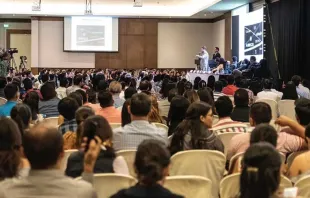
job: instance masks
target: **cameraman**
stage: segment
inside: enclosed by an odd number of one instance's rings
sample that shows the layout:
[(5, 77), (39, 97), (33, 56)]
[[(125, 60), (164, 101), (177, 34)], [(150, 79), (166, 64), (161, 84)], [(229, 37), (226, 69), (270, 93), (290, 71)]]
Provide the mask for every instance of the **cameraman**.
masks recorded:
[(3, 49), (1, 50), (0, 48), (0, 77), (7, 77), (8, 73), (8, 69), (10, 57), (10, 54), (6, 51)]

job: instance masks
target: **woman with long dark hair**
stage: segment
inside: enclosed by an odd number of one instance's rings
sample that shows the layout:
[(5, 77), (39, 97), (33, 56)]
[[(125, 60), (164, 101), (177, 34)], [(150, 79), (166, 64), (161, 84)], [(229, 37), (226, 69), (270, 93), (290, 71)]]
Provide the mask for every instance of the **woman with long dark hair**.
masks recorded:
[(185, 117), (186, 112), (190, 104), (190, 103), (185, 97), (176, 95), (172, 100), (170, 104), (170, 107), (168, 115), (168, 124), (169, 128), (168, 133), (169, 136), (172, 135), (176, 127), (182, 122)]
[(23, 158), (20, 150), (22, 146), (22, 137), (18, 127), (15, 122), (11, 119), (4, 117), (0, 117), (0, 124), (1, 128), (0, 133), (0, 181), (9, 178), (15, 177), (24, 176), (28, 175), (29, 167), (29, 162), (27, 169), (26, 164), (27, 160)]
[(224, 148), (223, 143), (208, 129), (212, 128), (213, 114), (211, 106), (203, 102), (196, 102), (191, 104), (186, 113), (185, 119), (178, 125), (173, 134), (173, 138), (172, 139), (170, 148), (171, 154), (173, 154), (183, 150), (200, 149), (216, 150), (224, 152)]
[(13, 107), (10, 114), (11, 117), (16, 123), (17, 124), (22, 135), (24, 134), (25, 130), (29, 128), (32, 116), (31, 110), (30, 109), (27, 105), (20, 103)]
[(283, 93), (282, 100), (297, 100), (299, 98), (296, 90), (296, 86), (293, 84), (294, 83), (290, 81), (290, 83), (289, 81), (283, 90)]
[(113, 198), (173, 198), (183, 198), (181, 196), (174, 194), (167, 189), (165, 189), (162, 185), (166, 176), (168, 176), (169, 171), (170, 157), (169, 151), (157, 140), (153, 140), (144, 140), (139, 146), (136, 153), (135, 160), (134, 164), (137, 175), (138, 183), (134, 186), (128, 189), (124, 189), (110, 197)]
[(270, 144), (265, 142), (262, 142), (251, 145), (245, 153), (243, 158), (242, 167), (242, 172), (240, 178), (240, 194), (239, 198), (270, 198), (276, 196), (279, 187), (280, 181), (280, 172), (282, 163), (279, 152)]
[[(97, 160), (96, 164), (94, 168), (94, 173), (112, 173), (129, 174), (128, 168), (126, 162), (122, 156), (116, 157), (112, 144), (113, 132), (108, 122), (104, 117), (100, 116), (90, 116), (84, 121), (82, 130), (83, 129), (80, 140), (85, 137), (90, 137), (93, 133), (100, 138), (103, 142), (101, 146), (102, 148)], [(84, 153), (80, 151), (71, 154), (69, 158), (66, 171), (66, 175), (73, 177), (78, 177), (82, 175), (83, 169), (84, 157)]]

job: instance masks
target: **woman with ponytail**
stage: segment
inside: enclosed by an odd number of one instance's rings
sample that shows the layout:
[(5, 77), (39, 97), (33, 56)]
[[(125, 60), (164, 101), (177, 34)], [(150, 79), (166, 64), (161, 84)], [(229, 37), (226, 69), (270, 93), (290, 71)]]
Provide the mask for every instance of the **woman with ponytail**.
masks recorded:
[(64, 141), (64, 150), (74, 149), (78, 149), (80, 147), (81, 143), (81, 135), (82, 131), (83, 123), (88, 117), (95, 115), (95, 114), (94, 110), (90, 107), (86, 106), (83, 106), (78, 109), (75, 114), (75, 118), (78, 126), (76, 132), (69, 131), (67, 132), (63, 135)]
[[(82, 123), (81, 132), (79, 140), (81, 143), (83, 138), (93, 136), (98, 136), (102, 140), (101, 151), (97, 159), (94, 169), (94, 173), (117, 173), (122, 174), (129, 175), (129, 171), (126, 162), (123, 157), (120, 156), (116, 157), (115, 152), (112, 146), (112, 142), (113, 132), (108, 122), (104, 117), (100, 116), (90, 116)], [(83, 170), (84, 156), (84, 152), (80, 151), (71, 154), (68, 160), (66, 172), (66, 175), (73, 177), (73, 178), (81, 176)]]
[(164, 182), (165, 177), (169, 175), (169, 171), (170, 157), (169, 151), (163, 146), (161, 141), (155, 140), (150, 140), (144, 140), (138, 147), (136, 155), (134, 164), (138, 180), (138, 183), (134, 186), (128, 189), (124, 189), (115, 194), (110, 198), (181, 198), (183, 197), (175, 194), (166, 189), (162, 186)]
[(172, 155), (180, 151), (186, 150), (197, 149), (217, 150), (224, 153), (224, 147), (222, 142), (209, 130), (212, 126), (213, 115), (212, 108), (210, 105), (203, 102), (196, 102), (191, 104), (186, 112), (185, 119), (178, 125), (173, 134), (170, 149)]
[(277, 193), (279, 188), (280, 180), (280, 172), (282, 163), (279, 152), (275, 148), (274, 146), (269, 143), (265, 142), (262, 142), (251, 145), (245, 153), (243, 158), (242, 167), (243, 168), (240, 179), (240, 194), (238, 198), (274, 198), (278, 197)]
[(10, 114), (11, 118), (16, 122), (22, 135), (24, 134), (25, 130), (29, 128), (32, 118), (32, 114), (30, 109), (29, 106), (21, 103), (13, 107)]

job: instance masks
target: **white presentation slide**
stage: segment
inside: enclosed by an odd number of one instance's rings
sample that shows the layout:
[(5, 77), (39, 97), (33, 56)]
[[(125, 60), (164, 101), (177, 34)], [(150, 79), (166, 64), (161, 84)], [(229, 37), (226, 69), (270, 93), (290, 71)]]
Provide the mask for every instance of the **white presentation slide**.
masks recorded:
[(70, 17), (64, 17), (64, 51), (99, 52), (118, 52), (118, 18), (107, 17), (87, 16), (74, 16)]
[(263, 57), (263, 29), (264, 31), (263, 22), (263, 7), (262, 9), (252, 12), (240, 15), (239, 16), (239, 60), (241, 60), (246, 59), (244, 58), (250, 59), (251, 56), (255, 56), (258, 62), (259, 61), (264, 58)]

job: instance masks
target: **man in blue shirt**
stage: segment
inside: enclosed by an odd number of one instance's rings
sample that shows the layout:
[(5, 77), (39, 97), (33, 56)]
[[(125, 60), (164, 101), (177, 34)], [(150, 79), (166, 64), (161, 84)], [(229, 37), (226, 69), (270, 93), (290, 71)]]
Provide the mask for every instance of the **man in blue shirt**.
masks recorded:
[(13, 107), (17, 104), (17, 100), (19, 99), (19, 91), (18, 87), (14, 84), (8, 84), (4, 89), (4, 93), (7, 100), (7, 102), (3, 105), (0, 106), (0, 116), (10, 116), (11, 111)]

